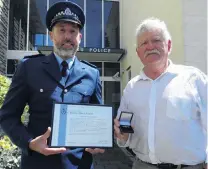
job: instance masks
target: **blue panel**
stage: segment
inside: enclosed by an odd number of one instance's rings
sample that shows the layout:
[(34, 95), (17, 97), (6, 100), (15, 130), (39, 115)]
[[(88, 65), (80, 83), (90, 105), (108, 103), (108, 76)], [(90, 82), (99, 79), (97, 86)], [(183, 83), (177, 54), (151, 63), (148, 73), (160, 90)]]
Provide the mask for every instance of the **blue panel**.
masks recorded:
[(36, 34), (35, 37), (35, 46), (44, 46), (45, 36), (42, 34)]
[[(33, 35), (34, 37), (34, 46), (45, 46), (46, 40), (45, 36), (46, 30), (45, 18), (47, 10), (47, 1), (45, 0), (46, 1), (39, 0), (33, 1), (34, 4), (31, 5), (33, 5), (30, 9), (30, 21), (33, 17), (33, 21), (36, 20), (37, 20), (40, 25), (41, 23), (41, 29), (33, 26), (37, 26), (37, 25), (31, 22), (30, 23), (31, 26), (33, 30), (36, 30)], [(34, 11), (35, 9), (35, 13)]]
[(94, 0), (87, 0), (86, 3), (86, 47), (102, 47), (102, 1)]
[(120, 48), (120, 37), (119, 28), (120, 30), (119, 23), (119, 2), (108, 1), (104, 1), (104, 26), (105, 36), (104, 43), (105, 48)]
[(66, 129), (67, 112), (67, 105), (65, 104), (61, 104), (60, 107), (60, 112), (59, 127), (58, 142), (58, 146), (62, 146), (65, 145)]

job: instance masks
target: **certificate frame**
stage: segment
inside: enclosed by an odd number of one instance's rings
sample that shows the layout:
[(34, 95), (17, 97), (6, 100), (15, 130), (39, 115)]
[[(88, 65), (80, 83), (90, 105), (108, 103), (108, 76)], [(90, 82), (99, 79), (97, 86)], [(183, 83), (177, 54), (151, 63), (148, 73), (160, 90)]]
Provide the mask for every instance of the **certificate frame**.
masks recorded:
[[(49, 147), (58, 148), (56, 147), (77, 148), (109, 148), (113, 148), (114, 146), (114, 140), (113, 119), (113, 107), (110, 105), (93, 104), (75, 103), (70, 103), (54, 102), (53, 105), (52, 113), (51, 126), (51, 134), (49, 138)], [(107, 123), (107, 133), (105, 130), (104, 134), (105, 133), (107, 137), (105, 140), (104, 136), (102, 141), (102, 139), (97, 143), (84, 143), (80, 143), (80, 144), (73, 140), (73, 138), (80, 137), (79, 140), (89, 140), (89, 136), (94, 142), (97, 139), (102, 138), (102, 134), (101, 133), (99, 137), (95, 135), (96, 131), (97, 130), (94, 131), (95, 137), (94, 139), (93, 137), (93, 133), (92, 135), (84, 136), (87, 132), (80, 134), (75, 133), (74, 136), (72, 134), (74, 130), (76, 130), (76, 127), (69, 127), (74, 129), (70, 131), (65, 128), (67, 128), (75, 121), (76, 121), (80, 122), (78, 117), (78, 119), (76, 119), (76, 117), (80, 115), (75, 115), (78, 113), (73, 113), (73, 111), (69, 108), (77, 108), (77, 111), (80, 107), (82, 110), (86, 110), (95, 109), (99, 110), (104, 109), (101, 111), (102, 112), (97, 112), (98, 114), (94, 113), (95, 116), (98, 116), (98, 119), (95, 119), (95, 125), (98, 124), (96, 121), (97, 120), (99, 121), (100, 114), (104, 113), (103, 110), (109, 110), (108, 114), (103, 114), (107, 121), (106, 121), (102, 123)], [(62, 116), (66, 117), (65, 121), (61, 121)], [(64, 106), (68, 110), (66, 111), (62, 111)], [(100, 126), (101, 130), (106, 127), (104, 126)], [(76, 120), (72, 121), (74, 115)], [(88, 119), (85, 121), (89, 122), (89, 118), (85, 118)], [(71, 140), (68, 135), (68, 134), (71, 135)], [(57, 106), (63, 107), (62, 108), (57, 108)], [(62, 112), (66, 112), (67, 115), (66, 115)], [(61, 110), (57, 112), (57, 109)], [(81, 116), (82, 115), (82, 111), (78, 111), (81, 112)], [(84, 124), (80, 123), (80, 126)], [(77, 140), (79, 142), (83, 142), (78, 140)], [(108, 119), (106, 118), (110, 118), (110, 120)], [(89, 125), (92, 123), (88, 123)], [(61, 126), (65, 126), (64, 128)], [(72, 143), (69, 142), (71, 141)]]

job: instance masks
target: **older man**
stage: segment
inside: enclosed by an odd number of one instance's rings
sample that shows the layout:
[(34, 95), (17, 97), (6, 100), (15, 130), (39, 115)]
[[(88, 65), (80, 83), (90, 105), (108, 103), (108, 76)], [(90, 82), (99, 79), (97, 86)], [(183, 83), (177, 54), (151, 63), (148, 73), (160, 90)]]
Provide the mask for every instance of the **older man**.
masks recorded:
[(206, 140), (207, 134), (207, 76), (195, 67), (179, 65), (174, 64), (168, 57), (171, 51), (172, 46), (171, 37), (164, 22), (154, 18), (150, 18), (143, 21), (138, 27), (136, 35), (136, 40), (137, 44), (136, 51), (139, 58), (144, 66), (140, 74), (129, 81), (124, 91), (118, 114), (118, 118), (122, 111), (134, 112), (134, 117), (133, 122), (134, 130), (134, 134), (121, 133), (119, 129), (119, 122), (116, 118), (114, 127), (119, 146), (130, 147), (137, 156), (132, 169), (171, 169), (175, 168), (192, 169), (202, 169), (206, 160), (206, 150), (207, 144)]
[[(22, 60), (15, 74), (10, 88), (8, 92), (3, 105), (0, 111), (0, 123), (5, 132), (17, 146), (21, 148), (22, 152), (21, 169), (92, 169), (92, 157), (91, 153), (103, 153), (104, 149), (91, 149), (75, 148), (68, 150), (64, 148), (49, 148), (47, 142), (51, 132), (51, 125), (53, 102), (74, 103), (88, 103), (101, 104), (101, 85), (99, 77), (99, 71), (92, 65), (86, 62), (80, 62), (75, 55), (78, 49), (82, 36), (80, 32), (84, 25), (85, 21), (84, 11), (76, 4), (69, 2), (59, 2), (55, 4), (48, 10), (46, 18), (46, 24), (50, 34), (51, 39), (54, 45), (54, 51), (48, 56), (33, 56)], [(29, 104), (29, 111), (30, 115), (29, 119), (29, 123), (27, 127), (21, 123), (21, 115), (26, 104)]]

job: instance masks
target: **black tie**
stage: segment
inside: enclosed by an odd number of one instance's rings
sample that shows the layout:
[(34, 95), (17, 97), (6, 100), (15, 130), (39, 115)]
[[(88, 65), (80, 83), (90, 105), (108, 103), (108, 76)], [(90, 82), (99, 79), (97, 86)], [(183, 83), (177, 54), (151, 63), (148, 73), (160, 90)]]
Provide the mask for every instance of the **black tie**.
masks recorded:
[(66, 77), (67, 75), (68, 63), (65, 61), (64, 60), (61, 64), (63, 67), (61, 73), (62, 73), (62, 77)]

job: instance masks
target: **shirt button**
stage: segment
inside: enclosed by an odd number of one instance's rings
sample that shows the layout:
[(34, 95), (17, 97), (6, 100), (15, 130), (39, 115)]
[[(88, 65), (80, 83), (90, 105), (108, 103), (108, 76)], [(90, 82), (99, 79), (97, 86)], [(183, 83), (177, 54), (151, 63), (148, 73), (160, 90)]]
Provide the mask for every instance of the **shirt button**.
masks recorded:
[(40, 89), (41, 94), (43, 91), (43, 89)]
[(64, 92), (67, 93), (69, 91), (66, 89), (64, 89)]

